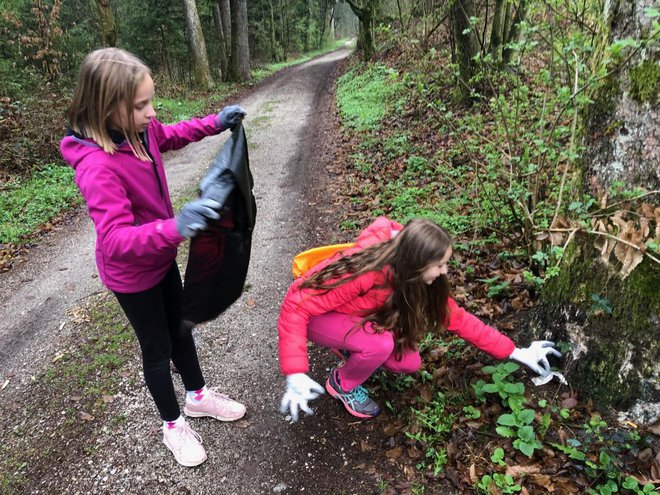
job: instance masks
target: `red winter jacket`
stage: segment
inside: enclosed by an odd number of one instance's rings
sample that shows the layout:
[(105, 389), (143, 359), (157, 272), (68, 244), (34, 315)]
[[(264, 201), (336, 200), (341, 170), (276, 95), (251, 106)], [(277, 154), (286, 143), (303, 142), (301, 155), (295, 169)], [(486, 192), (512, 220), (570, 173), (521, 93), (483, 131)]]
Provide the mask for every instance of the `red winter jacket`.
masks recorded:
[[(282, 304), (278, 323), (280, 368), (283, 374), (304, 373), (308, 371), (307, 339), (307, 326), (312, 317), (332, 311), (347, 314), (361, 314), (381, 306), (390, 294), (390, 290), (379, 288), (386, 280), (386, 270), (366, 273), (336, 288), (324, 293), (300, 286), (308, 277), (342, 256), (341, 252), (320, 263), (303, 276), (296, 279), (289, 289)], [(457, 305), (453, 298), (449, 298), (450, 319), (447, 329), (499, 360), (509, 356), (515, 347), (512, 340), (495, 329), (483, 323), (476, 317)], [(342, 255), (349, 255), (366, 247), (391, 239), (393, 235), (401, 230), (403, 226), (384, 217), (379, 217), (360, 234), (355, 247), (345, 250)]]

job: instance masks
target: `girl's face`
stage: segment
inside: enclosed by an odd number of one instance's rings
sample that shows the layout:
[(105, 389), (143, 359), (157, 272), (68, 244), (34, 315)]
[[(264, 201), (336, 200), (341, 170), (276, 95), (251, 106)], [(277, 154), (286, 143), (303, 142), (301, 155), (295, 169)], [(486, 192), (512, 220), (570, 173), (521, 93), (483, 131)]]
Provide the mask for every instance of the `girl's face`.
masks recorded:
[(446, 252), (443, 258), (437, 261), (431, 263), (421, 274), (421, 278), (424, 283), (428, 285), (432, 284), (440, 275), (446, 275), (448, 271), (448, 266), (447, 264), (452, 255), (453, 252), (451, 247), (449, 247)]
[[(139, 133), (144, 131), (148, 126), (151, 121), (157, 115), (153, 106), (154, 88), (154, 84), (150, 74), (145, 74), (142, 80), (137, 86), (133, 103), (133, 119), (135, 130)], [(112, 123), (119, 128), (128, 128), (125, 109), (121, 104), (119, 108), (111, 118)]]

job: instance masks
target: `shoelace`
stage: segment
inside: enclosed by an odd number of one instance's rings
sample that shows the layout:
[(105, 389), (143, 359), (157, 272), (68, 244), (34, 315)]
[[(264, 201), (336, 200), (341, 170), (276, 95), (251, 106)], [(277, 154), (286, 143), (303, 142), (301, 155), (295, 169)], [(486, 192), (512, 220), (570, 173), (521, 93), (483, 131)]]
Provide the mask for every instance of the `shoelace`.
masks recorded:
[(214, 397), (219, 398), (226, 401), (233, 401), (230, 397), (224, 394), (219, 392), (217, 387), (212, 387), (207, 389), (208, 392), (210, 397)]
[(369, 398), (368, 392), (365, 387), (360, 385), (354, 388), (350, 393), (352, 399), (358, 403), (362, 403), (366, 402)]
[(190, 427), (188, 423), (186, 423), (183, 425), (175, 428), (175, 432), (178, 436), (183, 437), (191, 437), (196, 440), (200, 444), (204, 443), (201, 436)]

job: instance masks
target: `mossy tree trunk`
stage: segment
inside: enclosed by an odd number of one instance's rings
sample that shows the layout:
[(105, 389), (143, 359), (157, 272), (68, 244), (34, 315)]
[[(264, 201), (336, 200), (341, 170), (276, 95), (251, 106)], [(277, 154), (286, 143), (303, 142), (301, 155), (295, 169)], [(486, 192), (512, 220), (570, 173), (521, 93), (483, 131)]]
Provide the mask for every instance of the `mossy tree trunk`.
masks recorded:
[(379, 5), (380, 0), (365, 0), (361, 1), (353, 0), (346, 0), (354, 13), (358, 18), (360, 22), (360, 29), (358, 39), (358, 48), (362, 51), (363, 59), (366, 62), (371, 60), (374, 56), (376, 52), (374, 34), (375, 20)]
[[(647, 257), (624, 279), (620, 278), (617, 263), (606, 265), (600, 260), (600, 252), (594, 248), (594, 237), (585, 235), (570, 244), (564, 257), (560, 275), (547, 281), (530, 326), (532, 338), (542, 337), (570, 343), (570, 347), (563, 364), (569, 382), (585, 396), (592, 398), (597, 405), (628, 411), (631, 417), (640, 422), (652, 422), (660, 417), (660, 272), (660, 265)], [(638, 51), (627, 64), (611, 74), (590, 108), (585, 124), (586, 151), (583, 157), (582, 183), (584, 192), (597, 196), (611, 188), (613, 182), (624, 183), (629, 191), (639, 186), (653, 192), (660, 189), (660, 126), (657, 101), (658, 79), (658, 49), (657, 44)], [(643, 39), (649, 36), (650, 20), (644, 16), (643, 0), (615, 0), (610, 5), (609, 17), (611, 33), (610, 42), (629, 37)], [(637, 78), (650, 61), (655, 68), (655, 78), (645, 77), (643, 85)], [(654, 207), (658, 208), (658, 193), (646, 197)], [(657, 234), (656, 225), (651, 225), (650, 231)]]

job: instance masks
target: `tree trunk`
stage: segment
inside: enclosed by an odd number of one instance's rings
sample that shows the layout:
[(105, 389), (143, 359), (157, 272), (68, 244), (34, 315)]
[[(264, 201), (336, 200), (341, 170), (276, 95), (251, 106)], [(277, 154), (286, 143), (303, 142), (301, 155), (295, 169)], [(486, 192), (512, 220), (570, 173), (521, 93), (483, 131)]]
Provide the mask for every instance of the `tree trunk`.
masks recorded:
[[(228, 69), (231, 62), (231, 56), (232, 52), (231, 43), (232, 38), (231, 27), (231, 12), (230, 7), (229, 0), (219, 0), (220, 14), (220, 18), (222, 26), (225, 42), (226, 57), (228, 61)], [(229, 77), (228, 76), (228, 70), (225, 74), (225, 78)]]
[(218, 2), (213, 3), (213, 19), (216, 30), (219, 47), (220, 66), (221, 78), (225, 79), (228, 67), (228, 62), (226, 46), (226, 37), (223, 29), (221, 17), (220, 6)]
[(271, 58), (274, 62), (281, 62), (280, 49), (277, 42), (276, 33), (275, 11), (272, 0), (268, 0), (269, 10), (269, 31)]
[[(504, 39), (505, 44), (509, 44), (517, 42), (519, 40), (521, 23), (524, 21), (527, 15), (528, 4), (528, 0), (521, 0), (514, 17), (510, 27), (506, 24), (505, 29), (507, 33)], [(510, 64), (516, 51), (516, 50), (509, 46), (504, 48), (502, 59), (505, 64)]]
[[(647, 257), (625, 278), (619, 276), (621, 264), (606, 254), (607, 264), (599, 260), (602, 252), (594, 249), (594, 236), (581, 239), (569, 245), (559, 276), (548, 281), (532, 321), (532, 333), (537, 336), (543, 328), (547, 337), (568, 342), (571, 348), (565, 359), (564, 367), (569, 382), (601, 407), (629, 408), (628, 417), (639, 423), (652, 422), (660, 417), (660, 278), (660, 265)], [(582, 177), (585, 191), (597, 197), (599, 192), (608, 191), (615, 181), (625, 183), (628, 190), (638, 186), (657, 191), (660, 187), (659, 169), (660, 157), (660, 117), (657, 104), (658, 70), (656, 62), (659, 52), (658, 46), (649, 44), (645, 50), (640, 50), (621, 71), (612, 71), (595, 98), (587, 115)], [(614, 0), (608, 13), (611, 39), (639, 38), (651, 21), (644, 18), (642, 1)], [(660, 219), (657, 214), (649, 219), (651, 238), (660, 237), (658, 226)], [(658, 193), (647, 196), (649, 212), (658, 211)], [(653, 91), (636, 92), (641, 79), (652, 85)], [(636, 210), (639, 216), (629, 215), (631, 222), (641, 222), (641, 217), (649, 215)], [(646, 68), (652, 67), (653, 77), (637, 78)], [(629, 209), (634, 213), (641, 200)], [(616, 248), (626, 249), (625, 245), (618, 243)]]
[(494, 10), (490, 41), (490, 50), (494, 63), (499, 63), (501, 59), (503, 39), (504, 24), (504, 20), (506, 16), (506, 10), (509, 2), (505, 0), (496, 0)]
[(306, 0), (306, 12), (305, 23), (304, 46), (304, 51), (308, 53), (311, 49), (312, 25), (313, 14), (312, 9), (312, 0)]
[(98, 13), (98, 23), (101, 40), (102, 45), (108, 47), (115, 47), (117, 44), (117, 27), (114, 14), (109, 4), (108, 0), (96, 0), (96, 4)]
[(186, 30), (188, 39), (189, 51), (192, 61), (195, 86), (200, 88), (211, 89), (213, 82), (211, 76), (206, 47), (198, 14), (195, 0), (182, 0), (186, 22)]
[(476, 68), (473, 59), (477, 54), (479, 49), (478, 41), (473, 27), (470, 23), (470, 19), (475, 16), (475, 6), (473, 0), (455, 0), (451, 8), (452, 28), (456, 53), (456, 61), (459, 67), (460, 83), (460, 88), (461, 92), (465, 98), (469, 98), (471, 91), (470, 82), (475, 73)]
[(364, 61), (368, 61), (372, 59), (376, 53), (375, 42), (373, 35), (374, 23), (376, 12), (378, 5), (378, 0), (366, 0), (361, 4), (356, 0), (346, 0), (354, 13), (358, 18), (360, 22), (360, 29), (358, 37), (358, 47), (362, 52)]
[(246, 0), (230, 0), (231, 17), (232, 53), (231, 59), (230, 78), (232, 81), (241, 82), (249, 80), (251, 76), (249, 52), (247, 7)]

